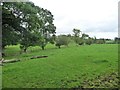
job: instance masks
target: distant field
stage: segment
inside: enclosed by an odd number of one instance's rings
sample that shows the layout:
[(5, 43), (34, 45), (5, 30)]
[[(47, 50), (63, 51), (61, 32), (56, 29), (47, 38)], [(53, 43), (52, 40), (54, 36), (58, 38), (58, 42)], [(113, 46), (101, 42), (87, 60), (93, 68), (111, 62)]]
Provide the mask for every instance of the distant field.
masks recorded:
[[(103, 78), (107, 75), (109, 75), (114, 72), (117, 73), (118, 67), (118, 45), (116, 44), (95, 44), (91, 45), (77, 46), (73, 44), (68, 47), (64, 47), (64, 46), (59, 49), (58, 48), (54, 46), (49, 44), (44, 51), (39, 47), (30, 47), (27, 53), (19, 54), (19, 45), (14, 46), (10, 46), (5, 49), (6, 56), (5, 59), (9, 59), (16, 58), (23, 60), (19, 62), (6, 64), (3, 67), (3, 88), (52, 88), (65, 88), (63, 87), (69, 88), (80, 87), (83, 83), (84, 82), (88, 80), (97, 80), (98, 75), (99, 76), (103, 76)], [(49, 56), (47, 58), (31, 59), (29, 58), (33, 56), (37, 56), (39, 55), (45, 55)], [(99, 87), (105, 87), (105, 85), (100, 84)], [(82, 85), (86, 87), (88, 86), (86, 85)]]

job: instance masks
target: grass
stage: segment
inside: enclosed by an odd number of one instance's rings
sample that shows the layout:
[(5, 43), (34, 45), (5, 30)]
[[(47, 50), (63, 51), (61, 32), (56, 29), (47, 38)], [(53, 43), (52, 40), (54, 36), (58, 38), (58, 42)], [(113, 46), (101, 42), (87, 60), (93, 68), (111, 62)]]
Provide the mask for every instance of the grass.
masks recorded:
[[(114, 72), (116, 72), (118, 68), (118, 45), (116, 44), (102, 44), (97, 45), (97, 44), (81, 46), (71, 45), (68, 47), (63, 47), (60, 49), (54, 46), (49, 44), (44, 51), (39, 48), (41, 47), (30, 47), (27, 53), (19, 54), (19, 45), (13, 46), (8, 46), (5, 50), (6, 55), (5, 59), (9, 59), (16, 58), (21, 59), (21, 62), (12, 63), (6, 64), (3, 67), (3, 88), (51, 88), (64, 88), (62, 87), (69, 88), (76, 87), (80, 86), (83, 81), (86, 80), (93, 80), (95, 77), (107, 74)], [(38, 55), (45, 55), (49, 56), (47, 58), (31, 59), (29, 57), (36, 56)]]

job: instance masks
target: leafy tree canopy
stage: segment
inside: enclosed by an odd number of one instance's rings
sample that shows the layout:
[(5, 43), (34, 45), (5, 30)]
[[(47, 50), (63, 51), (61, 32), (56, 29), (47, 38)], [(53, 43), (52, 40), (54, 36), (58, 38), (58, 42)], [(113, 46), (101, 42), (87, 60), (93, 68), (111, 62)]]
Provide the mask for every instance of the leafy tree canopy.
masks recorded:
[(3, 48), (7, 45), (13, 45), (19, 43), (21, 44), (21, 48), (26, 50), (29, 46), (38, 45), (42, 44), (43, 41), (47, 42), (47, 38), (49, 38), (50, 34), (55, 34), (56, 27), (54, 26), (53, 21), (54, 20), (53, 17), (52, 13), (49, 10), (45, 9), (44, 9), (34, 5), (34, 3), (30, 2), (3, 2), (2, 7), (2, 22), (2, 27), (3, 33), (2, 31), (3, 38), (2, 42), (3, 44)]

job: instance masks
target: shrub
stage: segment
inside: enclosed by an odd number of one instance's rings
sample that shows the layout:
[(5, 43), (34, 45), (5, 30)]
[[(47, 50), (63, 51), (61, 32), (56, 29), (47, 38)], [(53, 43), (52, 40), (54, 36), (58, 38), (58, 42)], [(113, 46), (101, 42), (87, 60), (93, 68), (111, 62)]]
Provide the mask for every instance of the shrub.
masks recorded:
[(80, 39), (79, 40), (78, 44), (81, 45), (85, 44), (84, 43), (84, 40)]
[(64, 45), (69, 46), (67, 45), (71, 42), (70, 41), (69, 37), (68, 37), (64, 35), (59, 35), (56, 40), (56, 46), (58, 46), (60, 48), (61, 45)]
[(91, 39), (87, 39), (85, 43), (88, 45), (91, 45), (92, 44), (92, 40)]

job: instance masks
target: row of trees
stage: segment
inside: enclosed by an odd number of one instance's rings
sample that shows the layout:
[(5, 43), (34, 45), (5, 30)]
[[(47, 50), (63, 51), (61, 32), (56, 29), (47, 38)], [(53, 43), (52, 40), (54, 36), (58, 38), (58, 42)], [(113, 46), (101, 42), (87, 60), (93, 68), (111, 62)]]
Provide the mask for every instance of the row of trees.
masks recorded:
[(82, 32), (78, 29), (73, 29), (74, 34), (73, 38), (74, 36), (74, 41), (77, 42), (75, 43), (80, 45), (87, 44), (89, 45), (94, 44), (119, 44), (120, 42), (120, 38), (116, 37), (115, 36), (114, 40), (110, 39), (106, 39), (102, 38), (98, 39), (95, 37), (94, 38), (89, 36), (90, 35), (88, 35), (84, 33), (82, 35)]
[(82, 35), (82, 32), (78, 29), (73, 29), (73, 33), (75, 34), (71, 35), (71, 34), (66, 35), (62, 35), (56, 36), (56, 40), (55, 41), (57, 47), (58, 45), (59, 49), (61, 45), (69, 46), (67, 45), (72, 41), (74, 41), (76, 44), (81, 45), (86, 45), (84, 44), (90, 45), (94, 43), (105, 43), (103, 41), (105, 40), (100, 39), (99, 41), (98, 39), (89, 37), (90, 36), (84, 33)]
[(56, 37), (56, 46), (58, 46), (60, 48), (61, 45), (69, 46), (67, 45), (72, 41), (73, 41), (78, 45), (84, 45), (99, 44), (119, 44), (120, 42), (120, 38), (116, 37), (115, 38), (114, 40), (101, 38), (99, 39), (98, 39), (95, 37), (91, 37), (88, 35), (84, 33), (81, 33), (83, 32), (78, 29), (73, 29), (73, 33), (75, 34), (71, 35), (72, 34), (64, 35), (60, 35)]
[(82, 33), (83, 32), (78, 29), (73, 29), (74, 34), (74, 38), (73, 38), (76, 44), (81, 45), (86, 45), (84, 44), (89, 45), (90, 45), (94, 43), (99, 44), (104, 44), (105, 43), (105, 39), (96, 39), (96, 37), (94, 37), (94, 38), (89, 36), (88, 34)]
[(2, 5), (2, 46), (3, 50), (7, 45), (13, 45), (20, 44), (20, 48), (25, 52), (26, 52), (27, 48), (31, 46), (41, 46), (42, 49), (44, 49), (44, 48), (49, 41), (52, 41), (53, 37), (54, 37), (56, 28), (53, 23), (54, 18), (53, 17), (52, 13), (49, 10), (45, 9), (39, 7), (34, 5), (34, 3), (30, 2), (4, 2), (0, 5)]

